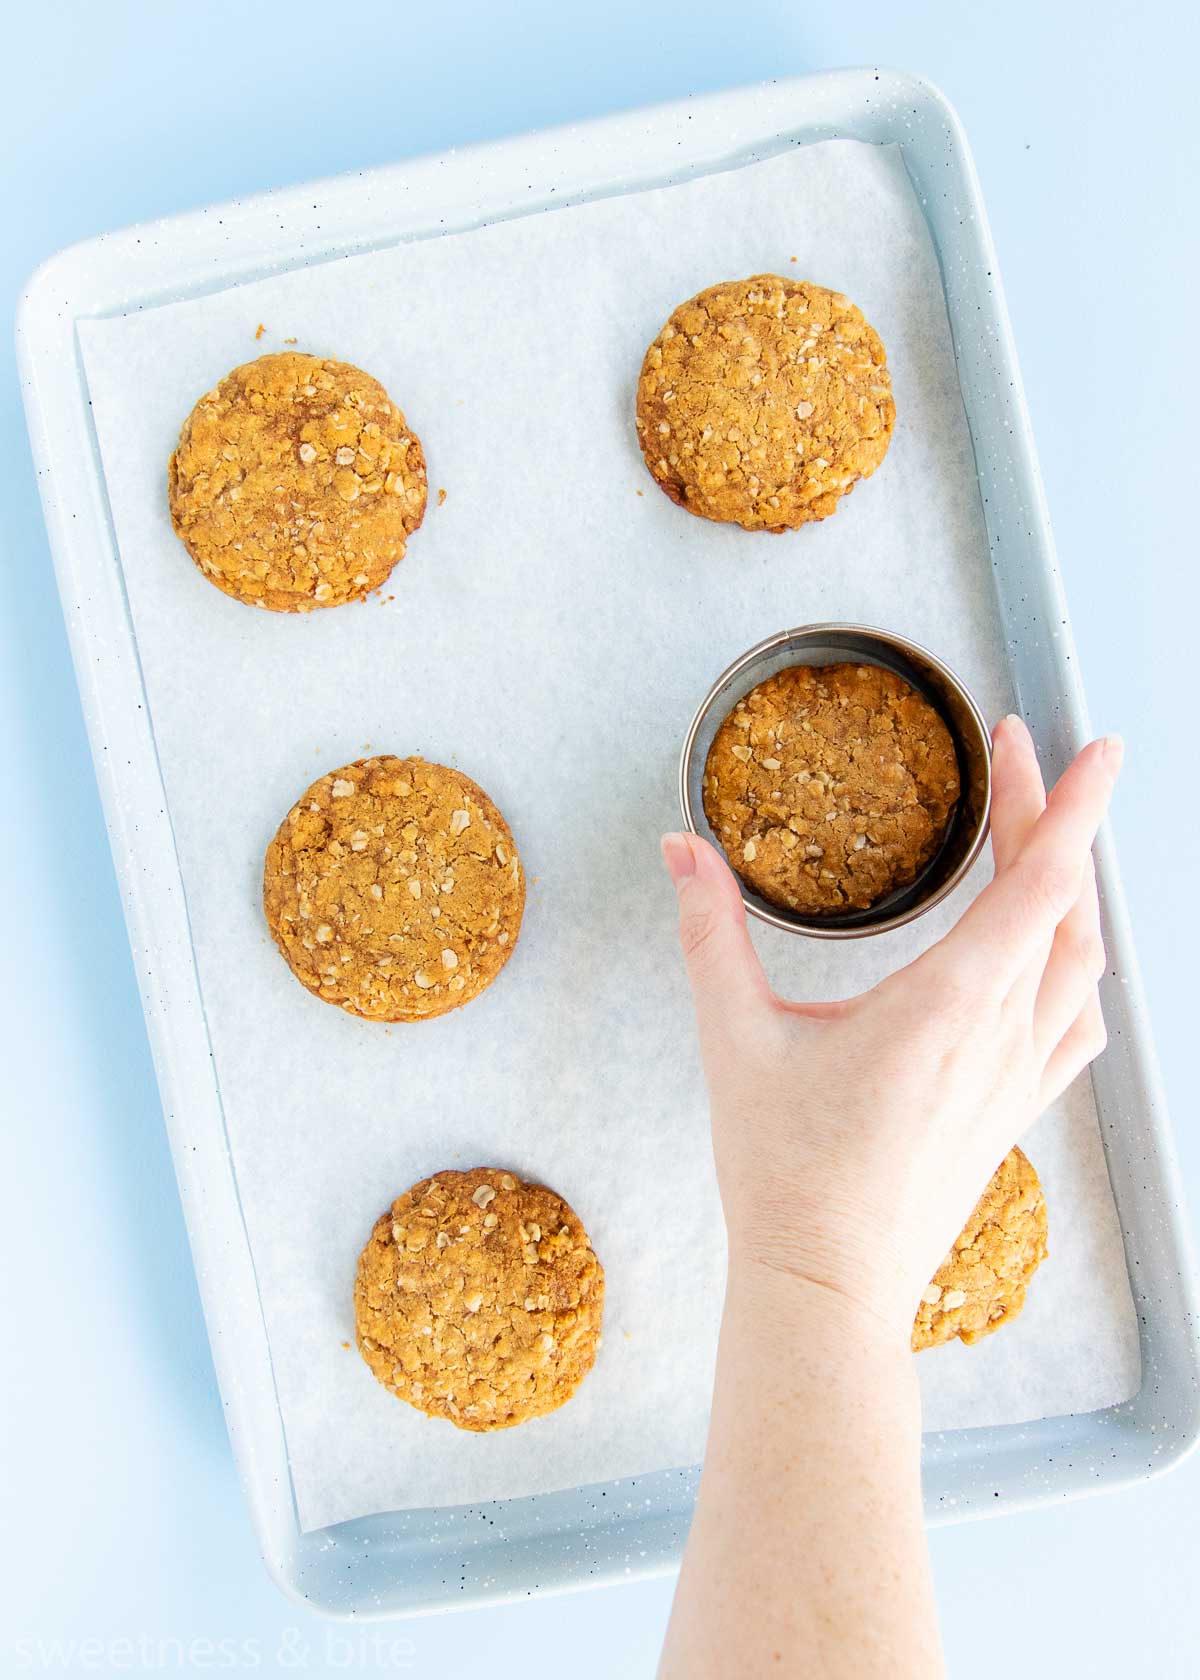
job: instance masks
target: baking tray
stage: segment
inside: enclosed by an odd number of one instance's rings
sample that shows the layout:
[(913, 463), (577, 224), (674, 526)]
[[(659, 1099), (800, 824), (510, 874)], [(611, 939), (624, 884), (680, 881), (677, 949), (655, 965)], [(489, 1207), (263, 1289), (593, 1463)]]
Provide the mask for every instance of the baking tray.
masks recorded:
[[(327, 1614), (362, 1617), (411, 1614), (663, 1573), (679, 1561), (699, 1474), (695, 1468), (487, 1505), (377, 1515), (309, 1533), (299, 1531), (264, 1329), (208, 1045), (183, 890), (105, 492), (76, 330), (77, 321), (176, 301), (294, 267), (734, 167), (813, 141), (840, 137), (899, 146), (938, 251), (1015, 689), (1049, 772), (1056, 775), (1090, 733), (1016, 359), (976, 173), (956, 114), (930, 84), (899, 72), (847, 70), (724, 93), (276, 192), (104, 236), (55, 255), (31, 279), (18, 314), (18, 354), (35, 464), (231, 1441), (267, 1565), (284, 1590)], [(926, 1435), (924, 1447), (925, 1506), (931, 1523), (1012, 1511), (1146, 1478), (1178, 1462), (1200, 1437), (1200, 1358), (1196, 1287), (1167, 1120), (1110, 837), (1101, 833), (1096, 856), (1111, 969), (1101, 986), (1111, 1045), (1092, 1078), (1138, 1318), (1143, 1374), (1140, 1392), (1121, 1407), (1027, 1424)]]

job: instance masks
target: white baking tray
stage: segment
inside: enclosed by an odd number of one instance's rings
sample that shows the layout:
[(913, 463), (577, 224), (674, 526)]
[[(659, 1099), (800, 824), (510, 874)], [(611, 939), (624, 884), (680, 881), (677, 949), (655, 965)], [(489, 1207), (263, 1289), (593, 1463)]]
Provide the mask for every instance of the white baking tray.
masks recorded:
[[(19, 313), (18, 344), (32, 444), (231, 1439), (268, 1565), (286, 1590), (333, 1615), (398, 1615), (662, 1572), (677, 1561), (690, 1517), (696, 1471), (665, 1471), (626, 1482), (492, 1504), (485, 1515), (471, 1506), (388, 1514), (300, 1533), (266, 1339), (210, 1055), (183, 891), (89, 409), (76, 322), (183, 299), (294, 267), (736, 166), (798, 144), (839, 137), (900, 146), (939, 255), (1016, 691), (1052, 773), (1089, 734), (997, 266), (967, 145), (953, 112), (927, 83), (891, 72), (847, 71), (737, 91), (275, 193), (107, 236), (59, 254), (33, 277)], [(1195, 1289), (1167, 1126), (1111, 846), (1105, 834), (1097, 849), (1111, 971), (1103, 986), (1111, 1049), (1094, 1072), (1095, 1093), (1139, 1321), (1144, 1382), (1134, 1400), (1103, 1412), (925, 1437), (925, 1500), (930, 1521), (999, 1513), (1145, 1477), (1178, 1461), (1200, 1435), (1200, 1368)]]

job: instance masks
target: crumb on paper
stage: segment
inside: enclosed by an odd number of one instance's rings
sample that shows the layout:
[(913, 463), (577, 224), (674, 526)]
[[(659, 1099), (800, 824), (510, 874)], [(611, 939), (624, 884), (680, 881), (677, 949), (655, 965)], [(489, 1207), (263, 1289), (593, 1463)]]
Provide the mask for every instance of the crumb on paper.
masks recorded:
[(258, 341), (263, 337), (266, 331), (265, 323), (260, 322), (257, 327), (254, 336), (255, 340)]
[(438, 503), (439, 507), (445, 504), (447, 496), (447, 492), (445, 488), (439, 488), (437, 492)]
[(348, 1341), (343, 1340), (341, 1343), (342, 1349), (349, 1349), (351, 1345)]
[(641, 498), (644, 494), (643, 490), (637, 489), (635, 493)]
[(798, 258), (795, 256), (791, 256), (789, 260), (794, 263), (798, 261)]
[(298, 337), (284, 337), (283, 343), (287, 345), (294, 345), (298, 343)]

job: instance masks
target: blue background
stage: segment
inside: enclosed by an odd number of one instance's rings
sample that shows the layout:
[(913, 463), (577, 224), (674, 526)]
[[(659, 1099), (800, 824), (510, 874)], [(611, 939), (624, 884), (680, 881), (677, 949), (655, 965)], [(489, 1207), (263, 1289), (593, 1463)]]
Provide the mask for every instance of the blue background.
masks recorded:
[[(1196, 737), (1196, 415), (1198, 410), (1196, 12), (1189, 4), (881, 4), (808, 8), (783, 0), (741, 6), (677, 0), (437, 5), (183, 4), (5, 7), (6, 97), (0, 105), (1, 283), (7, 310), (36, 262), (63, 245), (109, 228), (263, 188), (668, 98), (842, 64), (880, 62), (928, 75), (956, 103), (974, 147), (1002, 263), (1095, 723), (1125, 731), (1131, 750), (1114, 818), (1192, 1205), (1200, 1207), (1193, 971), (1200, 822)], [(99, 1669), (99, 1639), (143, 1668), (139, 1641), (182, 1640), (191, 1669), (215, 1668), (225, 1652), (245, 1666), (456, 1676), (651, 1676), (672, 1588), (656, 1581), (383, 1629), (335, 1633), (281, 1598), (261, 1567), (230, 1460), (27, 450), (9, 339), (0, 362), (0, 1021), (6, 1069), (0, 1214), (3, 1366), (0, 1668)], [(1160, 1483), (1091, 1501), (934, 1534), (933, 1555), (951, 1668), (979, 1680), (1019, 1673), (1180, 1677), (1200, 1673), (1200, 1456)], [(181, 1667), (171, 1643), (160, 1667)]]

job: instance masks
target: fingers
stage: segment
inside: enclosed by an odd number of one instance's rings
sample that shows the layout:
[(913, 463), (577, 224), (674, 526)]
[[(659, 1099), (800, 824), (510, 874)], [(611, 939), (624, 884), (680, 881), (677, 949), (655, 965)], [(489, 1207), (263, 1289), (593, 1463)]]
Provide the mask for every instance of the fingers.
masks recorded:
[(1040, 1107), (1043, 1108), (1056, 1099), (1088, 1064), (1103, 1052), (1108, 1041), (1098, 996), (1095, 993), (1051, 1055), (1043, 1072), (1040, 1090)]
[(1025, 724), (1016, 715), (1009, 715), (997, 725), (993, 735), (991, 839), (996, 872), (1001, 872), (1013, 862), (1045, 808), (1046, 800), (1045, 790), (1032, 739)]
[[(993, 740), (991, 839), (996, 874), (1012, 866), (1046, 807), (1045, 788), (1032, 737), (1021, 719), (1011, 713), (994, 729)], [(1032, 959), (1022, 985), (1029, 993), (1028, 997), (1014, 1001), (1031, 1014), (1034, 994), (1049, 951), (1052, 933), (1048, 933)]]
[(1038, 986), (1033, 1015), (1035, 1042), (1043, 1055), (1049, 1056), (1096, 996), (1096, 988), (1105, 971), (1106, 957), (1102, 936), (1094, 867), (1089, 859), (1080, 896), (1057, 930)]
[(703, 1048), (721, 1038), (743, 1018), (772, 996), (746, 926), (745, 911), (734, 875), (713, 847), (693, 834), (667, 834), (662, 841), (663, 859), (677, 891), (680, 939), (695, 1004)]
[(947, 955), (976, 967), (985, 963), (989, 989), (1006, 994), (1039, 954), (1047, 950), (1055, 930), (1080, 896), (1093, 840), (1106, 810), (1122, 758), (1122, 744), (1116, 736), (1093, 742), (1077, 756), (1049, 795), (1046, 806), (1014, 858), (970, 907), (943, 945)]

